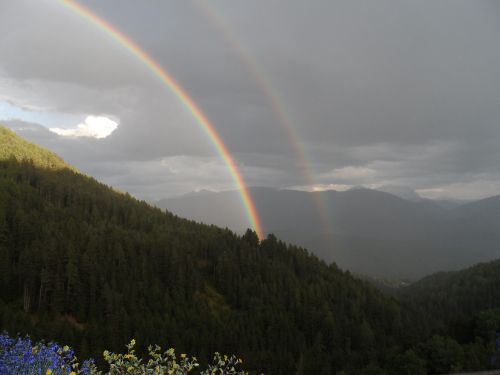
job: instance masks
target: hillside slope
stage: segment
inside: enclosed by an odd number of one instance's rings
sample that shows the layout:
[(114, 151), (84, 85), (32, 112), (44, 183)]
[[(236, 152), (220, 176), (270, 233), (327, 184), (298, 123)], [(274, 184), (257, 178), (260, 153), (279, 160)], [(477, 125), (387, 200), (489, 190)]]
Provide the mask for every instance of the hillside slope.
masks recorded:
[(65, 163), (61, 157), (54, 153), (35, 144), (30, 142), (19, 136), (11, 130), (5, 127), (0, 124), (0, 160), (14, 158), (19, 161), (31, 161), (36, 166), (42, 168), (61, 169), (66, 168), (75, 170), (75, 168)]
[[(122, 351), (123, 345), (132, 338), (137, 339), (140, 354), (147, 345), (156, 343), (195, 355), (204, 363), (214, 351), (239, 354), (251, 374), (308, 374), (389, 375), (418, 375), (450, 372), (459, 369), (485, 369), (492, 366), (491, 325), (485, 324), (478, 335), (456, 334), (468, 330), (470, 325), (451, 325), (437, 311), (418, 309), (419, 294), (399, 302), (380, 293), (375, 288), (332, 265), (328, 265), (301, 248), (284, 244), (271, 234), (261, 242), (250, 229), (242, 237), (221, 228), (194, 223), (154, 208), (127, 195), (118, 193), (93, 179), (66, 168), (42, 168), (25, 160), (34, 160), (29, 153), (20, 161), (10, 156), (0, 162), (0, 329), (12, 333), (28, 333), (36, 339), (54, 340), (75, 346), (80, 357), (92, 356), (100, 361), (104, 349)], [(485, 295), (494, 300), (498, 298), (489, 283)], [(432, 304), (447, 303), (444, 291)]]
[(490, 262), (476, 265), (467, 269), (459, 271), (438, 273), (427, 277), (413, 284), (399, 290), (399, 297), (413, 306), (428, 316), (440, 316), (439, 321), (431, 320), (439, 324), (447, 329), (451, 326), (473, 329), (474, 322), (481, 312), (498, 310), (498, 328), (500, 332), (500, 260)]
[[(333, 265), (329, 266), (300, 248), (286, 245), (271, 235), (261, 243), (251, 230), (241, 237), (229, 231), (184, 220), (122, 194), (72, 170), (43, 168), (9, 157), (0, 161), (0, 329), (31, 334), (36, 338), (53, 339), (73, 345), (83, 357), (91, 355), (99, 359), (104, 348), (119, 351), (132, 336), (143, 346), (154, 343), (174, 346), (182, 352), (189, 352), (204, 360), (215, 351), (236, 353), (242, 356), (248, 369), (271, 374), (331, 374), (344, 369), (353, 373), (367, 366), (384, 366), (387, 358), (386, 351), (398, 345), (401, 336), (408, 336), (404, 317), (397, 302), (384, 296), (369, 285), (350, 276)], [(22, 159), (34, 159), (28, 153)]]

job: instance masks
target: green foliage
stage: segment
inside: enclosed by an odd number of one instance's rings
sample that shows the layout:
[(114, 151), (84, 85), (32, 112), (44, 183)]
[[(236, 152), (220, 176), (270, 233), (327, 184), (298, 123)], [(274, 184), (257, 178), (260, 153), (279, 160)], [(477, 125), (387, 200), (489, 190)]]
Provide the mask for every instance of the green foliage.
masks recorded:
[(427, 374), (425, 361), (421, 358), (418, 355), (414, 350), (410, 349), (401, 354), (397, 356), (393, 364), (393, 373), (401, 375), (425, 375)]
[(464, 326), (471, 323), (482, 311), (500, 308), (500, 260), (474, 266), (462, 271), (441, 273), (430, 276), (400, 291), (400, 298), (410, 304), (421, 313), (439, 316), (439, 320), (432, 320), (437, 324), (432, 328), (439, 329), (439, 324), (444, 324), (445, 330), (449, 325)]
[(31, 161), (36, 167), (57, 169), (66, 168), (72, 169), (74, 168), (65, 163), (63, 159), (54, 153), (28, 141), (20, 137), (10, 129), (0, 125), (0, 160), (5, 160), (10, 158), (14, 158), (19, 161)]
[(213, 363), (209, 365), (208, 369), (201, 372), (201, 375), (217, 375), (221, 374), (228, 375), (247, 375), (247, 373), (243, 371), (238, 371), (237, 367), (244, 362), (235, 356), (222, 355), (216, 352), (213, 359)]
[[(0, 373), (5, 375), (9, 374), (28, 375), (121, 375), (125, 374), (136, 375), (186, 375), (199, 368), (198, 360), (194, 357), (190, 357), (185, 354), (176, 355), (175, 350), (171, 348), (163, 352), (158, 345), (148, 347), (148, 355), (142, 358), (135, 351), (135, 339), (126, 345), (127, 350), (125, 354), (113, 353), (106, 350), (103, 354), (106, 370), (102, 371), (97, 367), (92, 359), (80, 364), (72, 349), (67, 345), (61, 346), (54, 342), (46, 343), (42, 341), (35, 344), (27, 337), (19, 337), (13, 338), (5, 334), (0, 334)], [(221, 355), (215, 352), (212, 363), (207, 368), (197, 373), (201, 375), (248, 375), (247, 373), (238, 369), (242, 361), (234, 356)]]
[[(176, 355), (175, 350), (171, 348), (163, 352), (161, 348), (157, 345), (148, 347), (148, 357), (146, 361), (139, 357), (134, 349), (136, 341), (132, 340), (127, 346), (127, 354), (118, 354), (105, 351), (103, 355), (109, 369), (106, 375), (119, 375), (123, 374), (140, 375), (187, 375), (200, 366), (196, 357), (190, 357), (185, 354)], [(221, 356), (218, 352), (214, 354), (213, 364), (208, 365), (207, 369), (200, 372), (200, 375), (246, 375), (247, 373), (236, 368), (243, 362), (233, 356), (229, 357), (225, 355)], [(89, 375), (100, 375), (103, 373), (95, 369)]]
[(495, 341), (496, 336), (500, 329), (500, 265), (500, 261), (494, 261), (489, 263), (481, 264), (462, 271), (442, 273), (430, 276), (412, 285), (401, 290), (399, 298), (413, 315), (413, 319), (420, 334), (416, 336), (422, 343), (426, 337), (432, 337), (419, 345), (419, 356), (426, 359), (428, 372), (447, 372), (462, 370), (482, 370), (490, 367), (496, 354)]
[(430, 339), (422, 349), (425, 353), (428, 359), (427, 366), (430, 373), (440, 374), (458, 372), (462, 370), (462, 365), (464, 361), (464, 356), (463, 349), (454, 339), (435, 335)]
[(500, 308), (481, 311), (476, 317), (475, 322), (475, 328), (474, 330), (475, 336), (480, 338), (486, 342), (494, 342), (496, 338), (496, 333), (500, 331)]

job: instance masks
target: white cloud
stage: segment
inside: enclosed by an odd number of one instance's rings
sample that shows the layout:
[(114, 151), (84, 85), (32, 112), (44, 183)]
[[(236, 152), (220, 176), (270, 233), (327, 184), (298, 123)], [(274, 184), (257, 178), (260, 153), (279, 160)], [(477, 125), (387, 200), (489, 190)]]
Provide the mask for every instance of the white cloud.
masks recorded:
[(454, 199), (475, 200), (498, 195), (500, 194), (500, 181), (493, 176), (490, 176), (491, 179), (482, 179), (488, 176), (474, 175), (471, 181), (458, 182), (429, 188), (417, 189), (416, 192), (423, 197), (430, 199)]
[(74, 128), (69, 128), (65, 129), (61, 128), (49, 128), (49, 130), (61, 136), (68, 137), (90, 137), (100, 139), (108, 137), (118, 126), (118, 122), (112, 120), (106, 117), (102, 116), (87, 116), (84, 123), (79, 124)]

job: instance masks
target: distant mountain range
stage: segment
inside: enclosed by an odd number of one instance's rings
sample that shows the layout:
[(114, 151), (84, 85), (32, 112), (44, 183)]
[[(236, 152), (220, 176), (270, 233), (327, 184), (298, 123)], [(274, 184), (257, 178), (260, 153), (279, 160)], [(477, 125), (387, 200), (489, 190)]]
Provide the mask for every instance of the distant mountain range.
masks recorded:
[[(392, 193), (360, 188), (342, 192), (336, 191), (308, 192), (257, 187), (250, 190), (266, 233), (273, 233), (285, 240), (308, 248), (321, 258), (329, 262), (335, 261), (339, 265), (356, 273), (377, 276), (414, 279), (439, 271), (459, 269), (480, 262), (491, 260), (500, 257), (500, 196), (469, 202), (423, 199), (405, 189), (392, 189)], [(214, 192), (203, 191), (176, 198), (162, 200), (156, 203), (158, 207), (165, 208), (180, 216), (207, 223), (225, 227), (241, 232), (249, 225), (242, 214), (238, 191)]]

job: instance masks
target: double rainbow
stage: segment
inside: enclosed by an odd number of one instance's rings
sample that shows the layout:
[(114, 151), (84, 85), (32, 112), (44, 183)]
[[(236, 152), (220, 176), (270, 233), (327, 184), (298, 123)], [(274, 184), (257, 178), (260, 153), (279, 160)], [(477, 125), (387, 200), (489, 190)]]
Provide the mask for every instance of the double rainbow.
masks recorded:
[(223, 160), (231, 174), (234, 181), (239, 190), (242, 201), (251, 224), (258, 236), (262, 239), (264, 235), (258, 214), (248, 188), (240, 171), (232, 155), (214, 126), (200, 108), (189, 95), (185, 89), (156, 61), (130, 38), (115, 27), (93, 12), (88, 8), (74, 0), (58, 0), (64, 5), (96, 26), (129, 51), (137, 58), (158, 78), (174, 93), (192, 115), (208, 136), (220, 156)]
[[(287, 110), (284, 102), (273, 85), (270, 78), (259, 65), (257, 61), (234, 33), (231, 26), (217, 10), (214, 4), (209, 0), (195, 0), (194, 3), (205, 17), (218, 30), (240, 61), (248, 70), (271, 109), (282, 128), (290, 146), (291, 146), (298, 160), (298, 169), (305, 183), (313, 188), (318, 185), (315, 175), (313, 164), (310, 160), (305, 149), (301, 143), (299, 134), (297, 128)], [(326, 209), (328, 205), (326, 196), (319, 191), (312, 191), (312, 198), (318, 214), (322, 222), (325, 235), (329, 236), (333, 226), (332, 221)]]

